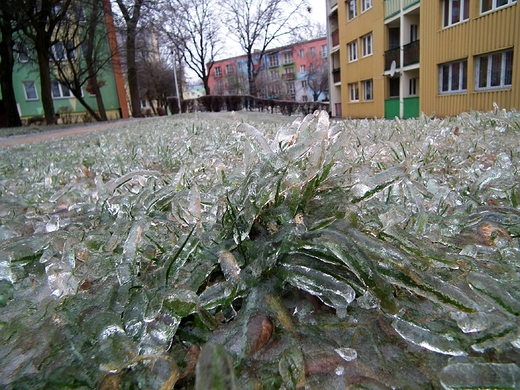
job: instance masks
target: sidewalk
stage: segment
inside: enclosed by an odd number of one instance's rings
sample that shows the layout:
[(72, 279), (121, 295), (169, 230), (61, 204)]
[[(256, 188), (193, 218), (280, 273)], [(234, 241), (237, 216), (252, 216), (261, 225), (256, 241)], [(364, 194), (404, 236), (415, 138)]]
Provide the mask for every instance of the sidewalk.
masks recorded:
[(33, 133), (8, 137), (0, 138), (0, 147), (8, 147), (25, 144), (29, 144), (47, 141), (72, 135), (80, 134), (100, 130), (104, 130), (113, 127), (123, 125), (130, 122), (147, 120), (157, 118), (159, 117), (146, 117), (144, 118), (136, 118), (122, 119), (115, 121), (103, 122), (75, 127), (57, 130), (50, 130), (46, 132)]

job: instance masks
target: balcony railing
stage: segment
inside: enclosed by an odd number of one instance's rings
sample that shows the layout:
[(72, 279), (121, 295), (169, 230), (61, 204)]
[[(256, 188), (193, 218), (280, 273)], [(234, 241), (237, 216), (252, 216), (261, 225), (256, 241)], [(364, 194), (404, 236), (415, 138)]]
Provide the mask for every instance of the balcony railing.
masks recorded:
[(385, 18), (387, 18), (399, 13), (400, 9), (400, 0), (385, 0), (384, 2)]
[(282, 79), (285, 80), (293, 80), (294, 78), (294, 73), (285, 73), (283, 74), (282, 75)]
[(396, 47), (385, 52), (385, 71), (390, 69), (392, 62), (395, 61), (397, 67), (400, 67), (400, 47)]
[(339, 29), (334, 31), (333, 31), (331, 35), (331, 42), (333, 47), (338, 46), (339, 44)]
[[(395, 15), (399, 13), (401, 11), (400, 6), (400, 1), (402, 0), (384, 0), (385, 18), (385, 19)], [(420, 0), (403, 0), (403, 10), (405, 10), (415, 4), (420, 2)]]
[(404, 53), (403, 65), (406, 66), (411, 65), (417, 63), (419, 63), (420, 53), (420, 45), (419, 40), (418, 40), (408, 44), (403, 47)]

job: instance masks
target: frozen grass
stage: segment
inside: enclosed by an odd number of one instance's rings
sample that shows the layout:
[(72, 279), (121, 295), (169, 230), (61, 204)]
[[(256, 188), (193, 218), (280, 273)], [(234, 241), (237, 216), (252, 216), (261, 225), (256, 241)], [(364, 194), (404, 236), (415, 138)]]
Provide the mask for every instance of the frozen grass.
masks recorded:
[(399, 388), (514, 387), (520, 382), (519, 273), (520, 114), (497, 110), (487, 113), (474, 112), (447, 119), (332, 121), (324, 113), (299, 119), (257, 114), (202, 114), (168, 117), (55, 141), (0, 150), (1, 187), (0, 208), (0, 384), (7, 387), (41, 389), (61, 387), (115, 389), (121, 387), (182, 388), (344, 388), (349, 385)]

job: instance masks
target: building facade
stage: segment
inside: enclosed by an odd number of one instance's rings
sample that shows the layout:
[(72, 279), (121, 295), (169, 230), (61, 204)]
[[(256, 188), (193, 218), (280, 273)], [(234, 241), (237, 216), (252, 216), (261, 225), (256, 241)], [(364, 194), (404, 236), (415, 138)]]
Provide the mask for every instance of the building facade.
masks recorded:
[[(259, 96), (267, 98), (302, 101), (328, 101), (328, 47), (326, 37), (314, 40), (303, 42), (266, 51), (260, 63), (258, 54), (253, 55), (253, 62), (255, 69), (260, 68), (256, 81), (256, 89)], [(210, 72), (209, 83), (211, 94), (222, 95), (240, 95), (249, 93), (247, 70), (247, 57), (243, 55), (214, 62)]]
[(471, 110), (492, 110), (495, 102), (500, 108), (511, 109), (520, 107), (520, 60), (514, 49), (520, 47), (520, 7), (515, 0), (442, 0), (438, 1), (402, 0), (387, 0), (380, 2), (369, 0), (326, 0), (331, 81), (330, 98), (332, 115), (340, 117), (363, 117), (412, 118), (423, 114), (444, 117)]
[[(110, 62), (98, 77), (102, 81), (101, 94), (108, 119), (128, 118), (129, 114), (122, 69), (117, 48), (117, 43), (113, 21), (110, 10), (110, 4), (108, 0), (102, 0), (105, 8), (106, 46), (107, 53), (111, 53)], [(29, 60), (29, 53), (25, 54), (22, 49), (16, 55), (13, 76), (14, 90), (19, 113), (23, 123), (30, 123), (32, 118), (40, 117), (44, 115), (41, 97), (40, 77), (37, 64)], [(55, 112), (61, 115), (63, 119), (67, 116), (70, 121), (83, 121), (88, 116), (87, 111), (67, 87), (57, 81), (53, 80), (51, 85), (52, 95)], [(83, 97), (88, 105), (97, 110), (97, 103), (96, 96), (89, 91), (88, 82), (82, 89)], [(60, 42), (53, 47), (56, 53), (66, 50), (67, 43)], [(73, 53), (67, 55), (82, 61), (82, 52), (79, 48)]]

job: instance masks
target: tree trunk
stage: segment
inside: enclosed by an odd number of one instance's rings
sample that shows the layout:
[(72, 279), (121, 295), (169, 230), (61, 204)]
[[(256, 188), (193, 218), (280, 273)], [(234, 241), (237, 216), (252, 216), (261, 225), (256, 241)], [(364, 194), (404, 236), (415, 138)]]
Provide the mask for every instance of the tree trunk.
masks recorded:
[(100, 122), (103, 120), (102, 119), (99, 115), (93, 108), (89, 106), (81, 95), (75, 95), (75, 96), (77, 99), (85, 108), (92, 116), (96, 121)]
[[(43, 109), (44, 113), (45, 121), (47, 125), (51, 125), (55, 123), (55, 113), (52, 95), (51, 86), (51, 82), (49, 60), (48, 53), (43, 50), (37, 50), (38, 63), (39, 67), (39, 72), (41, 88), (41, 95)], [(39, 47), (47, 47), (47, 45), (43, 44)]]
[(255, 80), (253, 72), (254, 72), (252, 58), (252, 53), (248, 51), (247, 56), (247, 62), (248, 82), (248, 86), (249, 92), (248, 90), (249, 95), (254, 96), (256, 96), (256, 86), (254, 82)]
[(102, 96), (101, 91), (97, 82), (97, 79), (94, 75), (93, 80), (94, 92), (96, 97), (96, 101), (99, 113), (100, 119), (102, 121), (106, 121), (108, 120), (104, 103)]
[(13, 76), (14, 61), (12, 49), (13, 43), (10, 35), (6, 37), (6, 32), (2, 27), (3, 45), (0, 45), (0, 57), (2, 66), (0, 70), (0, 85), (4, 107), (6, 112), (7, 124), (8, 127), (20, 127), (22, 124), (17, 107), (12, 74)]
[(127, 30), (126, 52), (127, 60), (127, 76), (130, 96), (132, 112), (133, 117), (142, 117), (141, 109), (140, 104), (140, 97), (138, 81), (138, 73), (136, 61), (135, 45), (136, 35), (136, 31), (134, 27), (128, 27)]

